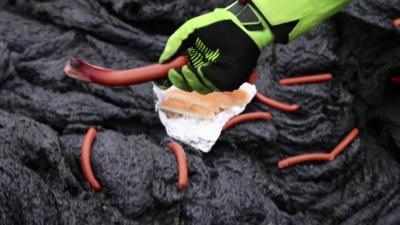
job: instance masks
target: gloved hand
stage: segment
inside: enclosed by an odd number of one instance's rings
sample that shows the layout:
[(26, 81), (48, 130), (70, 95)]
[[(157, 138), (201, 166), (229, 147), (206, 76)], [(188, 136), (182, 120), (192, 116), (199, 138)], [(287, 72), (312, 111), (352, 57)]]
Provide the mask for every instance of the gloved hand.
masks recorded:
[(172, 85), (187, 91), (196, 91), (203, 94), (218, 90), (223, 91), (231, 91), (237, 89), (242, 84), (247, 81), (252, 71), (255, 67), (262, 48), (273, 41), (280, 43), (286, 43), (298, 37), (332, 14), (339, 10), (351, 0), (269, 0), (257, 0), (249, 1), (239, 0), (224, 8), (217, 8), (212, 12), (193, 18), (185, 23), (169, 38), (166, 46), (159, 60), (160, 63), (164, 63), (184, 53), (189, 59), (189, 64), (180, 70), (171, 69), (168, 74), (168, 79), (156, 81), (157, 85), (164, 89)]
[[(166, 62), (180, 55), (185, 54), (189, 60), (189, 64), (180, 70), (171, 69), (168, 74), (169, 80), (164, 80), (157, 82), (160, 86), (168, 87), (172, 84), (181, 89), (188, 91), (196, 91), (202, 94), (208, 93), (216, 90), (229, 91), (237, 89), (242, 83), (246, 82), (253, 69), (255, 68), (260, 51), (268, 42), (272, 40), (272, 34), (262, 23), (260, 18), (248, 7), (246, 7), (248, 15), (240, 14), (247, 18), (240, 18), (230, 11), (229, 7), (224, 9), (218, 8), (211, 12), (192, 19), (183, 24), (169, 39), (165, 48), (159, 60), (160, 64)], [(249, 23), (248, 29), (244, 26)], [(243, 8), (238, 2), (238, 7)]]

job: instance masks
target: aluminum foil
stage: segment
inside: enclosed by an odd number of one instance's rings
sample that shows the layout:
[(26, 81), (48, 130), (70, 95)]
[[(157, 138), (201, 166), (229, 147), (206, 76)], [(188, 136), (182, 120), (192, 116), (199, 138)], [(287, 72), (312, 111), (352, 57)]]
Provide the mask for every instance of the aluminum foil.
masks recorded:
[(248, 104), (254, 97), (257, 91), (256, 86), (245, 82), (239, 89), (246, 91), (249, 97), (247, 102), (242, 107), (238, 106), (234, 106), (217, 113), (214, 119), (203, 119), (193, 118), (185, 116), (168, 118), (162, 110), (159, 110), (159, 106), (167, 92), (176, 89), (174, 86), (166, 90), (161, 90), (155, 85), (153, 86), (153, 90), (156, 96), (155, 108), (159, 115), (160, 119), (166, 130), (168, 135), (176, 140), (191, 146), (194, 148), (204, 152), (209, 152), (219, 137), (225, 124), (233, 117), (243, 112)]

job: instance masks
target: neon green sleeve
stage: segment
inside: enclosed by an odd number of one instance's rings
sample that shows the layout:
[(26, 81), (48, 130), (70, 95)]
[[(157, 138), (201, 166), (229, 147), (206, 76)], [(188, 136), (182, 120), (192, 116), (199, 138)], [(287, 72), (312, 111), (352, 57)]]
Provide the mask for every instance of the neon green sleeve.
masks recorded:
[(272, 25), (277, 25), (298, 20), (300, 20), (289, 35), (289, 41), (293, 40), (299, 37), (313, 28), (329, 17), (336, 13), (351, 2), (353, 0), (253, 0), (253, 3), (258, 7), (261, 12), (270, 23)]

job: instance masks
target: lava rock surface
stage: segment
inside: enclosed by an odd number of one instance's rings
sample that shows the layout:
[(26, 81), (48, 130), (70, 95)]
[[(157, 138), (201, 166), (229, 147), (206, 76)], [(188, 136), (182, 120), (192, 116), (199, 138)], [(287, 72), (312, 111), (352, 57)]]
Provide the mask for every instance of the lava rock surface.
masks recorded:
[[(128, 87), (106, 87), (70, 79), (64, 75), (63, 68), (69, 56), (77, 56), (99, 66), (122, 69), (156, 63), (169, 35), (187, 19), (229, 3), (227, 0), (208, 1), (170, 0), (161, 1), (117, 0), (7, 0), (0, 3), (0, 224), (202, 224), (217, 225), (272, 224), (286, 225), (339, 224), (344, 225), (369, 224), (390, 225), (400, 224), (400, 87), (389, 82), (391, 76), (400, 75), (400, 30), (392, 25), (391, 21), (400, 16), (400, 2), (396, 0), (358, 0), (336, 15), (296, 41), (287, 45), (270, 45), (263, 52), (258, 63), (261, 77), (256, 83), (258, 90), (269, 97), (285, 102), (300, 104), (301, 110), (296, 113), (283, 113), (254, 101), (248, 106), (247, 111), (270, 111), (274, 118), (268, 122), (253, 122), (239, 125), (224, 133), (211, 152), (206, 155), (185, 145), (189, 168), (189, 186), (184, 190), (178, 190), (175, 156), (164, 146), (168, 137), (154, 110), (152, 87), (150, 83)], [(329, 152), (354, 127), (359, 127), (363, 132), (336, 160), (325, 163), (310, 163), (280, 170), (276, 166), (279, 160), (304, 153)], [(93, 146), (92, 163), (96, 175), (102, 186), (102, 192), (94, 193), (83, 179), (79, 164), (80, 148), (85, 133), (89, 127), (97, 127), (98, 134)], [(282, 78), (327, 72), (334, 73), (334, 80), (325, 83), (282, 87), (278, 82)]]

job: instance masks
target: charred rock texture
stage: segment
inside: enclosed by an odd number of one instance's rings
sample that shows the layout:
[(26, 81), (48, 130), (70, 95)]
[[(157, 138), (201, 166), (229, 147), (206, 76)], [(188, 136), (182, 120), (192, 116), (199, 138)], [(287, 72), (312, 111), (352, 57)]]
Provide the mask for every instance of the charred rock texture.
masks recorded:
[[(124, 69), (156, 62), (169, 35), (187, 19), (216, 7), (226, 5), (229, 1), (206, 1), (170, 0), (166, 1), (112, 0), (9, 0), (0, 2), (0, 224), (217, 224), (221, 225), (250, 224), (346, 224), (400, 224), (400, 87), (389, 83), (391, 76), (400, 75), (400, 30), (392, 25), (392, 20), (400, 16), (400, 5), (398, 0), (359, 0), (305, 36), (288, 45), (271, 45), (265, 49), (259, 61), (259, 68), (263, 75), (257, 83), (258, 90), (268, 96), (285, 102), (301, 104), (301, 110), (296, 113), (283, 113), (253, 101), (246, 111), (270, 111), (273, 115), (271, 122), (254, 122), (237, 126), (223, 134), (211, 153), (205, 155), (185, 145), (189, 168), (190, 183), (186, 190), (179, 190), (176, 184), (177, 174), (175, 157), (164, 145), (168, 138), (154, 110), (151, 83), (129, 87), (106, 87), (69, 79), (63, 73), (63, 67), (69, 56), (78, 56), (100, 66)], [(326, 163), (305, 164), (279, 171), (276, 166), (278, 161), (287, 157), (306, 153), (329, 152), (354, 127), (362, 128), (362, 133), (336, 160)], [(99, 131), (93, 146), (92, 160), (95, 173), (103, 188), (100, 193), (94, 193), (84, 181), (79, 165), (80, 146), (86, 129), (93, 126)], [(282, 78), (327, 72), (334, 73), (334, 81), (318, 84), (281, 87), (277, 82)]]

